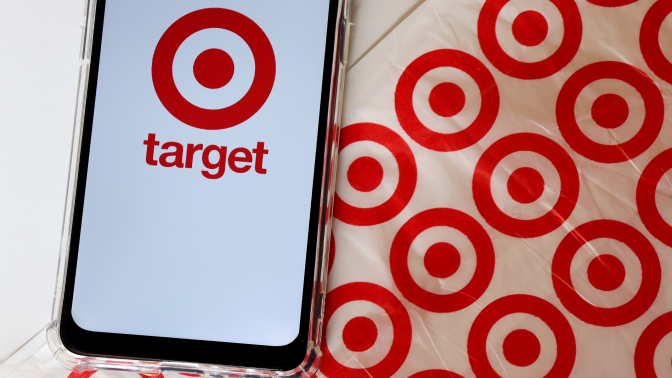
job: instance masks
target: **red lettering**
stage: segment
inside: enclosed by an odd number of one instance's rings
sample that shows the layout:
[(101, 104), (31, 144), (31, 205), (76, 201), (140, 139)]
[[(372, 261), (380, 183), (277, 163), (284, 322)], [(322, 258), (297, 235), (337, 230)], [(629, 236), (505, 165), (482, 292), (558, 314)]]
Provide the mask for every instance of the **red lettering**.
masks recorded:
[[(248, 149), (244, 148), (235, 148), (230, 154), (228, 159), (231, 170), (237, 173), (245, 173), (251, 169), (251, 165), (248, 164), (240, 167), (236, 164), (237, 162), (246, 163), (252, 163), (253, 159), (252, 160), (252, 155)], [(244, 156), (241, 157), (237, 156), (241, 152)]]
[(255, 165), (255, 171), (260, 174), (266, 174), (267, 170), (263, 168), (263, 161), (264, 155), (269, 153), (269, 151), (264, 149), (264, 142), (258, 142), (257, 144), (257, 148), (253, 150), (253, 152), (256, 156)]
[[(210, 145), (203, 150), (202, 158), (203, 164), (206, 168), (211, 169), (218, 169), (216, 173), (213, 174), (205, 170), (202, 171), (203, 176), (209, 179), (219, 179), (224, 175), (226, 166), (226, 161), (227, 147), (224, 146), (220, 147), (214, 145)], [(219, 155), (218, 161), (214, 163), (211, 163), (209, 157), (212, 151), (217, 151)]]
[[(200, 150), (203, 166), (207, 169), (201, 171), (202, 175), (209, 179), (220, 179), (225, 173), (227, 164), (234, 173), (245, 173), (251, 171), (252, 167), (259, 174), (266, 174), (268, 170), (264, 168), (264, 155), (269, 154), (264, 142), (257, 142), (257, 146), (251, 151), (247, 148), (241, 147), (233, 149), (227, 155), (228, 148), (224, 146), (210, 145), (204, 148), (204, 144), (186, 144), (186, 152), (184, 145), (178, 142), (168, 142), (161, 144), (156, 138), (156, 134), (149, 133), (147, 139), (142, 142), (147, 146), (146, 155), (146, 164), (155, 166), (160, 165), (164, 167), (193, 168), (195, 155)], [(155, 149), (158, 145), (163, 151), (155, 160)], [(213, 152), (217, 152), (217, 158), (210, 158)]]
[(150, 134), (152, 133), (148, 134), (148, 139), (143, 142), (143, 144), (147, 146), (146, 159), (146, 163), (149, 165), (157, 166), (157, 162), (154, 158), (154, 148), (160, 144), (158, 143), (160, 142), (156, 141), (156, 134)]
[(192, 168), (193, 164), (193, 156), (196, 151), (202, 151), (203, 149), (203, 145), (201, 144), (196, 145), (190, 144), (188, 144), (187, 149), (186, 164), (186, 168)]
[[(184, 166), (182, 159), (183, 153), (183, 147), (180, 143), (174, 142), (167, 142), (160, 148), (163, 150), (167, 150), (170, 148), (174, 147), (175, 151), (171, 152), (167, 152), (162, 154), (159, 159), (160, 164), (165, 167), (171, 167), (175, 166), (179, 168), (183, 168)], [(173, 158), (172, 162), (167, 159), (172, 157)]]

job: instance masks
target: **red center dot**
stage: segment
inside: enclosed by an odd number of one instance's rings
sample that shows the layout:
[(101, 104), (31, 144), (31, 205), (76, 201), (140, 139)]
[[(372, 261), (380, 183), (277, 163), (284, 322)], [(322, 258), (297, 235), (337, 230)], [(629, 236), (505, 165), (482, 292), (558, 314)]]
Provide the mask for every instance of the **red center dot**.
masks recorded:
[(457, 85), (453, 83), (441, 83), (434, 87), (430, 93), (429, 102), (431, 109), (438, 115), (444, 117), (452, 117), (459, 113), (464, 107), (466, 102), (466, 98), (463, 90)]
[(376, 159), (366, 156), (357, 159), (352, 163), (350, 165), (347, 172), (347, 177), (348, 181), (353, 188), (361, 192), (369, 192), (377, 188), (381, 183), (383, 179), (383, 169), (380, 163)]
[(539, 172), (532, 168), (525, 167), (518, 169), (511, 174), (507, 183), (507, 188), (510, 195), (517, 202), (525, 204), (531, 203), (540, 198), (544, 190), (544, 182), (543, 178)]
[(597, 98), (593, 104), (591, 110), (591, 114), (593, 119), (597, 125), (607, 129), (612, 129), (621, 126), (627, 120), (629, 113), (629, 108), (627, 102), (622, 97), (615, 94), (606, 94)]
[(603, 291), (613, 291), (622, 285), (625, 279), (625, 269), (623, 264), (616, 256), (605, 254), (596, 257), (591, 261), (588, 267), (588, 278), (590, 283), (596, 288)]
[(203, 86), (210, 89), (215, 89), (220, 88), (228, 84), (231, 80), (234, 74), (234, 63), (229, 54), (222, 50), (218, 49), (208, 49), (199, 54), (194, 63), (193, 70), (196, 80)]
[(461, 263), (461, 258), (457, 249), (452, 244), (442, 242), (432, 245), (426, 252), (424, 259), (424, 265), (428, 273), (432, 276), (438, 278), (448, 278), (457, 272)]
[(371, 348), (377, 340), (378, 332), (376, 325), (372, 320), (366, 317), (357, 317), (350, 320), (345, 326), (343, 330), (342, 337), (345, 347), (354, 352), (362, 352)]
[(539, 357), (541, 349), (538, 338), (531, 332), (523, 329), (519, 329), (508, 334), (505, 339), (503, 345), (503, 354), (507, 361), (516, 366), (525, 367), (534, 363)]
[(525, 46), (537, 46), (545, 40), (548, 34), (548, 24), (544, 16), (538, 12), (534, 11), (524, 11), (515, 18), (512, 27), (513, 37), (521, 44)]

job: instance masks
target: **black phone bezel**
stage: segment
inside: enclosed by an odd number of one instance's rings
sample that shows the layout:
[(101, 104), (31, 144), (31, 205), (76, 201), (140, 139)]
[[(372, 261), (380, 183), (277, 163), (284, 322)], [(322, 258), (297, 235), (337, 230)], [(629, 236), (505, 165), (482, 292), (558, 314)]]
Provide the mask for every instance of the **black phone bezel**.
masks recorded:
[(298, 368), (307, 356), (313, 300), (313, 294), (319, 232), (322, 214), (323, 174), (327, 157), (325, 153), (330, 112), (333, 81), (333, 70), (338, 69), (334, 55), (338, 38), (339, 6), (340, 0), (330, 0), (325, 52), (322, 88), (311, 204), (299, 335), (294, 341), (284, 346), (277, 347), (170, 338), (85, 331), (75, 323), (71, 313), (86, 184), (102, 40), (106, 0), (96, 0), (90, 66), (85, 104), (72, 219), (59, 335), (64, 346), (73, 353), (86, 356), (154, 361), (158, 360), (221, 365), (258, 369), (286, 371)]

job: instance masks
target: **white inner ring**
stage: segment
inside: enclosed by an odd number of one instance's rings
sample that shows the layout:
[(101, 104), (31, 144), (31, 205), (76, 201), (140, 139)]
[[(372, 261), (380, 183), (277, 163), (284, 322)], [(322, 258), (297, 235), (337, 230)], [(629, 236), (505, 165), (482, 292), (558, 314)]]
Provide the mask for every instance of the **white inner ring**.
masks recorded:
[(661, 25), (658, 36), (659, 36), (658, 42), (663, 55), (668, 61), (672, 62), (672, 42), (672, 38), (669, 37), (672, 36), (672, 12), (666, 16)]
[[(507, 156), (498, 163), (493, 172), (490, 188), (495, 203), (502, 212), (515, 219), (528, 220), (536, 219), (545, 215), (555, 206), (560, 197), (561, 183), (560, 175), (549, 159), (537, 153), (529, 151), (518, 151)], [(540, 173), (544, 181), (544, 190), (540, 197), (532, 203), (526, 204), (515, 201), (511, 196), (508, 189), (508, 183), (512, 173), (518, 169), (524, 167), (533, 169)]]
[[(576, 102), (574, 112), (577, 123), (582, 133), (591, 140), (597, 143), (605, 145), (615, 145), (624, 143), (633, 138), (641, 129), (645, 118), (646, 112), (644, 100), (634, 87), (620, 80), (614, 79), (600, 79), (588, 85), (580, 92)], [(598, 125), (593, 119), (591, 110), (594, 103), (599, 97), (606, 94), (614, 94), (619, 96), (625, 100), (628, 106), (629, 114), (625, 122), (619, 127), (612, 129), (607, 129)]]
[[(637, 256), (627, 245), (614, 239), (604, 238), (597, 238), (583, 245), (577, 252), (571, 263), (570, 276), (577, 293), (588, 303), (601, 308), (614, 308), (626, 304), (635, 296), (642, 283), (642, 266)], [(596, 288), (591, 284), (588, 278), (588, 268), (591, 261), (598, 256), (604, 254), (612, 255), (619, 259), (625, 269), (625, 280), (621, 286), (612, 291), (603, 291)]]
[[(475, 80), (465, 72), (453, 67), (440, 67), (430, 71), (421, 77), (414, 89), (413, 94), (413, 107), (418, 118), (423, 125), (434, 132), (445, 134), (451, 134), (464, 130), (472, 124), (479, 114), (481, 107), (481, 97), (480, 90)], [(443, 83), (453, 83), (460, 87), (464, 93), (465, 97), (465, 104), (463, 109), (458, 113), (451, 117), (443, 117), (436, 114), (432, 109), (429, 101), (430, 93), (437, 85)]]
[(655, 203), (659, 213), (663, 219), (667, 224), (672, 225), (672, 170), (668, 170), (662, 177), (657, 184), (655, 195)]
[[(393, 327), (391, 320), (383, 308), (371, 302), (360, 300), (346, 303), (337, 309), (330, 319), (326, 332), (330, 352), (336, 361), (345, 366), (355, 369), (369, 368), (377, 364), (385, 358), (390, 351), (394, 337)], [(378, 335), (374, 344), (370, 349), (362, 352), (354, 352), (348, 349), (345, 345), (342, 338), (344, 328), (349, 321), (357, 317), (364, 317), (368, 318), (374, 322), (378, 331)]]
[[(372, 208), (380, 205), (386, 202), (393, 194), (396, 189), (399, 182), (399, 169), (396, 160), (390, 151), (380, 144), (370, 141), (359, 141), (349, 145), (340, 152), (338, 166), (336, 187), (339, 197), (344, 201), (352, 206), (360, 208)], [(361, 192), (352, 187), (347, 177), (347, 173), (352, 163), (362, 157), (372, 157), (380, 163), (383, 169), (383, 179), (379, 186), (369, 192)]]
[[(496, 38), (504, 52), (514, 59), (522, 62), (531, 63), (538, 62), (546, 59), (555, 53), (561, 44), (564, 36), (564, 26), (562, 16), (558, 8), (551, 2), (546, 0), (542, 1), (532, 2), (520, 0), (513, 0), (504, 5), (499, 15), (495, 27)], [(544, 41), (536, 46), (526, 46), (519, 43), (513, 35), (512, 26), (516, 17), (524, 11), (534, 11), (539, 13), (545, 18), (548, 25), (548, 33)]]
[[(475, 273), (477, 262), (475, 248), (466, 235), (456, 229), (443, 226), (430, 228), (420, 233), (411, 244), (407, 263), (412, 278), (421, 288), (432, 293), (442, 295), (451, 294), (461, 290), (469, 283)], [(424, 260), (425, 255), (428, 249), (433, 245), (442, 242), (448, 243), (454, 246), (460, 254), (460, 264), (458, 269), (452, 276), (445, 278), (437, 278), (430, 275), (425, 267)]]
[(653, 358), (654, 362), (654, 369), (658, 377), (672, 377), (672, 333), (668, 333), (667, 335), (662, 338), (655, 350)]
[[(557, 357), (557, 342), (554, 333), (546, 323), (538, 317), (524, 313), (515, 313), (505, 316), (497, 322), (488, 334), (486, 346), (488, 359), (492, 367), (501, 377), (532, 378), (536, 378), (544, 376), (548, 373), (554, 364)], [(540, 354), (537, 360), (529, 366), (521, 367), (512, 364), (506, 360), (503, 351), (503, 344), (506, 337), (512, 332), (520, 329), (528, 330), (536, 336), (540, 345)]]
[[(238, 102), (249, 90), (255, 77), (255, 62), (253, 54), (246, 42), (238, 35), (228, 30), (216, 28), (208, 28), (195, 33), (188, 37), (177, 50), (173, 64), (173, 78), (180, 93), (188, 101), (198, 107), (206, 109), (220, 109), (228, 107)], [(211, 49), (221, 49), (230, 55), (234, 63), (234, 73), (230, 83), (218, 89), (210, 89), (203, 86), (196, 80), (193, 69), (196, 58), (204, 51)]]

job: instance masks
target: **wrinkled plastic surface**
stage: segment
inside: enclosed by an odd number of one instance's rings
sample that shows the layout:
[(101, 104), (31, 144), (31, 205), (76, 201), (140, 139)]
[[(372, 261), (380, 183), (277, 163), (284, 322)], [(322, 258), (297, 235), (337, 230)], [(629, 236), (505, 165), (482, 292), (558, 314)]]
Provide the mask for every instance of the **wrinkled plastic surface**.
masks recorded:
[(427, 0), (348, 72), (333, 228), (336, 251), (330, 278), (325, 319), (324, 359), (319, 373), (326, 377), (672, 377), (672, 258), (672, 125), (669, 118), (672, 96), (672, 1), (631, 1)]

